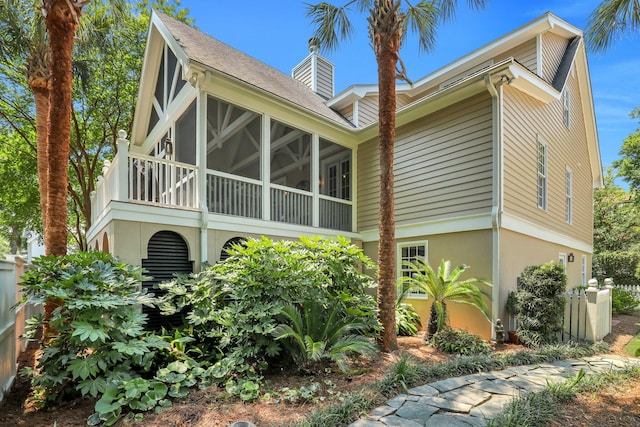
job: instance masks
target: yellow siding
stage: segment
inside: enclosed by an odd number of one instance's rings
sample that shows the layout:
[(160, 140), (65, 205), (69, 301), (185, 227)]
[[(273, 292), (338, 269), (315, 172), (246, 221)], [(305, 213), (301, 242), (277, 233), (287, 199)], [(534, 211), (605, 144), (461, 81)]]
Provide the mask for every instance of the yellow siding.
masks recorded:
[(358, 123), (359, 127), (364, 127), (370, 124), (378, 121), (378, 95), (376, 94), (372, 96), (367, 96), (362, 99), (358, 101)]
[[(504, 93), (504, 208), (506, 212), (559, 233), (571, 236), (588, 244), (592, 242), (592, 178), (577, 79), (570, 76), (567, 86), (571, 92), (571, 116), (569, 129), (565, 126), (563, 118), (563, 103), (562, 98), (546, 105), (506, 85)], [(546, 211), (537, 207), (537, 141), (538, 133), (547, 144), (548, 150), (548, 206)], [(567, 224), (565, 220), (565, 171), (567, 167), (573, 172), (573, 224)]]
[[(492, 162), (492, 100), (486, 92), (424, 118), (410, 125), (398, 129), (395, 148), (395, 186), (396, 224), (400, 225), (489, 212), (491, 208)], [(377, 225), (379, 196), (379, 172), (377, 138), (362, 144), (358, 150), (358, 230), (375, 229)]]
[(542, 72), (543, 70), (542, 78), (549, 83), (553, 82), (558, 67), (563, 57), (569, 41), (561, 36), (549, 32), (542, 34)]
[(535, 74), (537, 71), (537, 46), (536, 39), (534, 38), (496, 57), (495, 63), (507, 58), (512, 57), (521, 64)]
[(342, 109), (338, 112), (342, 115), (347, 119), (353, 123), (354, 122), (354, 118), (353, 114), (354, 108), (353, 104), (349, 104)]

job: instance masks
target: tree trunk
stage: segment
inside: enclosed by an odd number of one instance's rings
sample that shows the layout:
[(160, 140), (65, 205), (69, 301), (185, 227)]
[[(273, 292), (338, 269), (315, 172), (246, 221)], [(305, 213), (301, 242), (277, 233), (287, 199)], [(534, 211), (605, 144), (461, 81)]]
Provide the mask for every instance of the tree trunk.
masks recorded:
[(34, 95), (37, 142), (37, 164), (41, 214), (43, 230), (47, 229), (46, 218), (46, 208), (48, 193), (48, 158), (47, 154), (48, 144), (48, 128), (50, 108), (50, 96), (51, 82), (49, 74), (49, 57), (47, 48), (44, 45), (32, 52), (27, 61), (27, 77), (29, 86)]
[(379, 239), (378, 254), (378, 304), (380, 321), (383, 327), (382, 338), (382, 351), (389, 352), (397, 349), (397, 338), (395, 329), (396, 267), (394, 194), (393, 189), (394, 184), (393, 167), (395, 132), (396, 100), (396, 68), (401, 40), (401, 27), (398, 12), (399, 3), (391, 0), (377, 0), (370, 21), (378, 69), (379, 101), (379, 139), (380, 173)]
[(45, 0), (46, 16), (45, 20), (49, 37), (49, 41), (51, 60), (51, 88), (48, 142), (48, 195), (46, 204), (45, 235), (45, 243), (46, 253), (61, 256), (66, 254), (67, 246), (67, 207), (68, 165), (71, 121), (72, 89), (72, 55), (75, 33), (78, 25), (77, 18), (69, 3), (63, 0)]
[(434, 301), (431, 305), (430, 314), (427, 327), (427, 330), (425, 334), (425, 341), (430, 341), (433, 336), (438, 330), (438, 312)]
[[(68, 164), (70, 145), (71, 115), (72, 107), (72, 54), (75, 35), (82, 6), (77, 6), (75, 2), (62, 0), (43, 0), (43, 5), (50, 49), (51, 88), (50, 101), (47, 156), (48, 162), (48, 192), (46, 206), (45, 250), (47, 255), (65, 256), (67, 249), (67, 210)], [(54, 333), (47, 323), (54, 311), (62, 302), (50, 298), (46, 301), (44, 310), (45, 322), (44, 333), (46, 338)]]

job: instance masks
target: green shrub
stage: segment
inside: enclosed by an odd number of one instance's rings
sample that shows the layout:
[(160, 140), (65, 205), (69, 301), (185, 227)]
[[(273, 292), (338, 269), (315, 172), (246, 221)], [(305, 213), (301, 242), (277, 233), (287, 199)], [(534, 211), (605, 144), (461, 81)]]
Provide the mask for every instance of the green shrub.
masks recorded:
[(417, 335), (419, 329), (422, 325), (420, 317), (413, 306), (407, 303), (400, 303), (396, 305), (396, 333), (400, 336), (413, 336)]
[(449, 328), (444, 328), (435, 334), (431, 340), (434, 347), (440, 351), (450, 354), (469, 355), (490, 354), (491, 348), (489, 344), (477, 336), (466, 331)]
[[(146, 333), (144, 327), (146, 319), (138, 307), (152, 304), (152, 298), (141, 291), (141, 283), (144, 279), (140, 269), (119, 262), (108, 254), (101, 252), (88, 252), (57, 257), (49, 256), (33, 260), (34, 268), (26, 273), (22, 281), (24, 300), (43, 305), (47, 299), (55, 299), (60, 304), (53, 312), (49, 322), (53, 332), (45, 338), (44, 347), (36, 369), (23, 371), (31, 377), (33, 386), (43, 390), (47, 400), (58, 400), (80, 394), (96, 397), (104, 393), (109, 382), (135, 377), (138, 372), (147, 372), (152, 369), (158, 353), (168, 353), (168, 344), (157, 337)], [(42, 317), (31, 322), (34, 327), (43, 326), (44, 321)]]
[(566, 286), (566, 278), (563, 268), (558, 264), (552, 262), (547, 264), (526, 267), (521, 276), (516, 295), (518, 312), (518, 326), (517, 333), (520, 340), (526, 345), (536, 347), (545, 344), (551, 344), (557, 342), (557, 333), (561, 330), (565, 304), (565, 300), (563, 296)]
[(631, 292), (621, 288), (615, 287), (612, 290), (612, 310), (613, 314), (628, 314), (633, 313), (638, 306), (639, 305), (633, 294)]
[(604, 278), (612, 278), (615, 284), (626, 285), (640, 285), (640, 272), (637, 270), (640, 263), (640, 252), (634, 251), (622, 251), (618, 252), (603, 252), (593, 255), (593, 274), (600, 284), (604, 283)]
[(371, 341), (360, 333), (367, 325), (345, 315), (339, 305), (326, 308), (314, 301), (307, 301), (304, 306), (302, 312), (294, 305), (287, 305), (282, 312), (288, 322), (278, 325), (272, 334), (277, 340), (281, 340), (288, 354), (293, 360), (299, 369), (306, 370), (310, 365), (326, 359), (334, 361), (343, 372), (348, 370), (348, 357), (354, 353), (369, 356), (376, 354), (376, 347)]
[(224, 261), (211, 266), (202, 272), (161, 285), (167, 292), (160, 307), (165, 314), (184, 312), (187, 324), (184, 332), (193, 338), (202, 352), (216, 356), (213, 367), (221, 379), (254, 374), (267, 367), (270, 362), (290, 360), (282, 352), (282, 342), (275, 339), (273, 334), (277, 326), (287, 320), (282, 311), (289, 303), (301, 310), (311, 300), (324, 307), (337, 307), (347, 316), (365, 325), (362, 332), (372, 336), (379, 330), (376, 302), (368, 290), (375, 288), (373, 278), (361, 272), (363, 268), (372, 270), (373, 264), (359, 248), (342, 239), (303, 238), (299, 241), (273, 241), (263, 236), (261, 239), (250, 239), (228, 251), (231, 256)]

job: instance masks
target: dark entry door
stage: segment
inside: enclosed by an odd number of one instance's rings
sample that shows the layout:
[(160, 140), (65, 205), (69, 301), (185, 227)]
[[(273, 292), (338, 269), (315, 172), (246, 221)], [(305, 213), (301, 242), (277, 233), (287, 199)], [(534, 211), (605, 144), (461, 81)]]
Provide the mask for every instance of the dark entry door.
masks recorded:
[[(170, 231), (160, 231), (152, 236), (148, 244), (148, 258), (142, 260), (142, 267), (148, 271), (147, 275), (153, 279), (144, 283), (142, 287), (146, 288), (157, 296), (163, 295), (167, 292), (156, 288), (156, 284), (174, 279), (176, 273), (193, 273), (193, 261), (189, 261), (189, 256), (187, 244), (181, 236), (174, 232)], [(154, 330), (160, 330), (162, 326), (177, 326), (181, 325), (182, 321), (180, 313), (172, 316), (161, 316), (160, 311), (156, 308), (143, 307), (143, 313), (148, 314), (147, 325), (148, 328)]]

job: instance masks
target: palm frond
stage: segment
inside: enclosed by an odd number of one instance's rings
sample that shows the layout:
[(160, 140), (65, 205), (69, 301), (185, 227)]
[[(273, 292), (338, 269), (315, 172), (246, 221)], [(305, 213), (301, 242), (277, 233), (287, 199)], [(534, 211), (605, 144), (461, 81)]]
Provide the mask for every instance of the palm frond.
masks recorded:
[(604, 51), (616, 40), (621, 38), (624, 33), (636, 31), (640, 28), (640, 2), (637, 0), (603, 0), (600, 4), (591, 14), (588, 19), (588, 23), (586, 31), (586, 37), (588, 45), (595, 51)]
[(403, 22), (405, 29), (403, 34), (405, 37), (409, 30), (418, 36), (419, 43), (419, 47), (422, 51), (427, 52), (431, 51), (435, 45), (437, 28), (440, 20), (441, 12), (438, 6), (439, 2), (427, 1), (421, 1), (416, 5), (408, 4), (405, 14), (405, 19)]
[(319, 44), (321, 49), (325, 51), (335, 51), (340, 41), (350, 38), (354, 32), (353, 27), (347, 16), (347, 6), (340, 7), (324, 2), (317, 4), (307, 4), (307, 17), (311, 18), (312, 24), (316, 27), (312, 36)]

